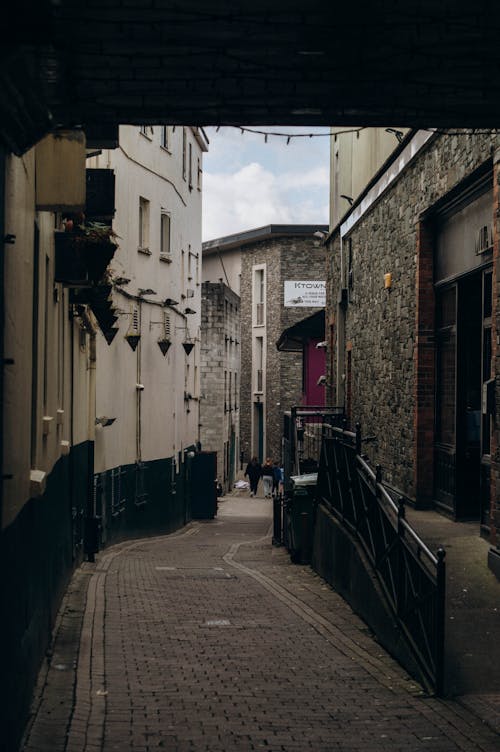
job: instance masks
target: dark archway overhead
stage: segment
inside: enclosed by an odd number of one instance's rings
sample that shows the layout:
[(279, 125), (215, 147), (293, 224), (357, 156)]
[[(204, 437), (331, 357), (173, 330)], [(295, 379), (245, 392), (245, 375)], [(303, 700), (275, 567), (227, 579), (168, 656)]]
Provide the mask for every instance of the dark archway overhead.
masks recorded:
[(51, 0), (7, 0), (0, 70), (3, 94), (0, 110), (1, 135), (9, 147), (20, 152), (52, 126), (77, 124), (102, 133), (117, 123), (225, 124), (390, 125), (421, 127), (494, 127), (500, 123), (499, 3), (456, 0), (421, 0), (412, 4), (385, 0), (341, 4), (330, 0), (244, 0)]

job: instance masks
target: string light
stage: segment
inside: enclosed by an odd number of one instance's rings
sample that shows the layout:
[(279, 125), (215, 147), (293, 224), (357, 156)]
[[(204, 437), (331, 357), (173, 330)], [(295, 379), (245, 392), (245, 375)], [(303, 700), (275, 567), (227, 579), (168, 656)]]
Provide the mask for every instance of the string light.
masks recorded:
[[(332, 132), (328, 131), (316, 133), (311, 132), (301, 133), (293, 133), (278, 131), (267, 131), (255, 128), (243, 126), (235, 126), (229, 125), (224, 127), (228, 128), (239, 129), (241, 135), (247, 133), (264, 137), (264, 141), (267, 145), (269, 137), (284, 139), (288, 146), (293, 139), (310, 138), (333, 137), (335, 143), (338, 137), (347, 134), (355, 134), (358, 140), (361, 132), (376, 126), (368, 126), (348, 128)], [(488, 129), (477, 129), (477, 128), (457, 130), (434, 128), (409, 129), (428, 132), (436, 135), (453, 136), (500, 135), (500, 129), (496, 128)], [(223, 126), (216, 126), (216, 133), (218, 133)]]

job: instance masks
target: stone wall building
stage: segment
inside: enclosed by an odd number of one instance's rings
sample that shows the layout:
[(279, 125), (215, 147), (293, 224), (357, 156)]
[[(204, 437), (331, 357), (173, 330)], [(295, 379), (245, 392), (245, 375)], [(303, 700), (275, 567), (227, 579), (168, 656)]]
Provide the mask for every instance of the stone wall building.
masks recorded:
[[(345, 405), (350, 422), (361, 421), (364, 435), (376, 435), (377, 442), (366, 449), (383, 468), (386, 482), (419, 506), (432, 505), (456, 519), (477, 519), (482, 533), (495, 545), (500, 524), (498, 431), (500, 407), (498, 381), (498, 290), (499, 140), (497, 135), (439, 134), (410, 132), (333, 230), (328, 242), (327, 315), (331, 401)], [(498, 569), (499, 556), (491, 549), (490, 564)]]
[(200, 362), (201, 373), (200, 394), (200, 439), (203, 451), (217, 451), (217, 477), (225, 492), (231, 489), (237, 472), (239, 460), (240, 366), (240, 298), (228, 287), (222, 283), (204, 282), (202, 288), (201, 357)]
[[(276, 344), (282, 332), (318, 309), (298, 301), (301, 290), (296, 294), (295, 303), (285, 298), (285, 282), (307, 282), (323, 283), (325, 279), (325, 251), (321, 239), (328, 227), (315, 225), (271, 225), (203, 244), (204, 264), (203, 279), (236, 278), (240, 279), (241, 315), (241, 393), (240, 426), (241, 448), (246, 462), (254, 454), (262, 460), (269, 456), (273, 459), (280, 459), (283, 412), (302, 401), (302, 353), (278, 352)], [(226, 257), (230, 259), (230, 271), (224, 264)]]

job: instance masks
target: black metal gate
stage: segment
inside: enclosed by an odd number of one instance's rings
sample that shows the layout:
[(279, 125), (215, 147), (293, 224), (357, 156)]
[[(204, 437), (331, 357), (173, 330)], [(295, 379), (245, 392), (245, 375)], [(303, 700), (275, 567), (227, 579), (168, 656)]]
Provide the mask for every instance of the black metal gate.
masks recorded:
[(327, 507), (358, 541), (377, 576), (387, 603), (420, 669), (424, 683), (439, 694), (443, 691), (444, 616), (445, 602), (445, 552), (440, 548), (435, 556), (417, 535), (405, 519), (404, 501), (400, 498), (396, 504), (382, 483), (382, 473), (379, 465), (374, 473), (361, 454), (361, 432), (359, 424), (355, 433), (332, 427), (324, 434), (318, 478), (318, 501)]

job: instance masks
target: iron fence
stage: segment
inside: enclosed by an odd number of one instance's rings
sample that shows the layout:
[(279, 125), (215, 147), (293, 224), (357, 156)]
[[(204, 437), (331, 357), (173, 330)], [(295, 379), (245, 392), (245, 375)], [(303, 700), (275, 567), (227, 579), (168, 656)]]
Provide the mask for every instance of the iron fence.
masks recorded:
[(377, 576), (387, 603), (420, 669), (424, 683), (440, 695), (443, 690), (445, 583), (445, 552), (440, 548), (435, 556), (406, 521), (403, 498), (396, 503), (382, 483), (382, 472), (379, 465), (374, 472), (361, 454), (362, 440), (359, 424), (355, 433), (334, 427), (324, 429), (318, 478), (318, 502), (324, 504), (350, 532), (358, 540)]

